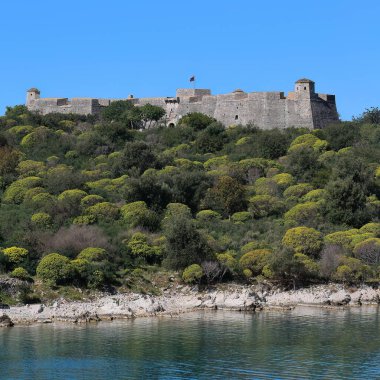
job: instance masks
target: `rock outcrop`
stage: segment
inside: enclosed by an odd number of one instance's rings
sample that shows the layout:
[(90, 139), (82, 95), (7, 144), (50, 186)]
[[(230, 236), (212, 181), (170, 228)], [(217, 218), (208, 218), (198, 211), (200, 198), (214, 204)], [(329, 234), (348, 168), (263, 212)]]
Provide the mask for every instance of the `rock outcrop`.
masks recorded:
[(14, 323), (50, 323), (56, 321), (63, 321), (77, 323), (98, 322), (96, 321), (160, 315), (174, 315), (195, 310), (218, 309), (244, 311), (256, 311), (269, 308), (292, 308), (298, 305), (304, 305), (328, 307), (337, 306), (359, 306), (363, 304), (380, 304), (380, 289), (364, 286), (357, 288), (346, 288), (340, 284), (320, 285), (296, 290), (286, 291), (282, 289), (265, 285), (251, 285), (253, 286), (231, 284), (200, 291), (197, 287), (177, 286), (163, 290), (162, 295), (158, 296), (129, 293), (99, 296), (96, 300), (70, 302), (63, 299), (56, 300), (52, 305), (43, 305), (39, 304), (16, 307), (11, 307), (7, 312)]
[(10, 319), (8, 315), (4, 314), (1, 316), (0, 317), (0, 327), (12, 327), (14, 324), (11, 319)]

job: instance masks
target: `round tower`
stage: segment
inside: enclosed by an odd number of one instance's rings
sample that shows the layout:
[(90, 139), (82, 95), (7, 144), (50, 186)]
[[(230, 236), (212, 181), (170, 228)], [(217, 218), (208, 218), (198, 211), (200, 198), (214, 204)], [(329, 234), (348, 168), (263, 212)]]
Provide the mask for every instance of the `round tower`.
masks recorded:
[(315, 93), (315, 82), (312, 81), (312, 80), (305, 78), (304, 78), (297, 80), (295, 83), (295, 92), (299, 94), (304, 94), (310, 96)]
[(40, 91), (36, 88), (32, 88), (27, 91), (26, 106), (27, 104), (27, 106), (33, 102), (35, 100), (40, 98)]

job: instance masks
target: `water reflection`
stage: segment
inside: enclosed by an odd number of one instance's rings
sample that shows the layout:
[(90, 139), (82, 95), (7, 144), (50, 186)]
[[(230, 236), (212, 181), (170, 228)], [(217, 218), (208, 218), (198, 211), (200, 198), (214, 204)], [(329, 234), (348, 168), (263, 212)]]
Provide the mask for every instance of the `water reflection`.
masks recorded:
[(380, 328), (379, 309), (372, 307), (355, 308), (348, 310), (330, 310), (304, 307), (289, 311), (248, 314), (233, 312), (197, 312), (176, 317), (150, 318), (78, 326), (66, 324), (39, 325), (0, 330), (0, 379), (113, 379), (302, 379), (331, 379), (380, 378)]

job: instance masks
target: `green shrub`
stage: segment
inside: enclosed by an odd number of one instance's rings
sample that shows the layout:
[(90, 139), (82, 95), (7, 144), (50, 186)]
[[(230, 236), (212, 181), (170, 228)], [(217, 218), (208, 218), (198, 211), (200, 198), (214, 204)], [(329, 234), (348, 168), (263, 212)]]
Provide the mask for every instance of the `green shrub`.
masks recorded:
[(85, 214), (95, 217), (97, 220), (102, 221), (111, 222), (119, 218), (119, 209), (115, 204), (108, 202), (101, 202), (87, 208), (85, 212), (87, 213)]
[(188, 217), (191, 217), (191, 212), (190, 208), (186, 205), (182, 203), (170, 203), (166, 206), (165, 217), (166, 218), (171, 218), (176, 216), (181, 215)]
[(19, 173), (21, 178), (22, 177), (38, 176), (42, 174), (44, 174), (43, 173), (45, 169), (45, 165), (42, 161), (24, 160), (26, 161), (21, 161), (18, 165), (17, 170)]
[(196, 214), (196, 218), (198, 221), (207, 222), (208, 222), (221, 219), (221, 215), (217, 212), (212, 210), (201, 210)]
[(92, 195), (87, 195), (83, 197), (80, 201), (80, 204), (83, 209), (85, 209), (94, 205), (98, 203), (104, 202), (104, 198), (101, 196), (94, 194), (90, 194)]
[(248, 279), (252, 278), (253, 276), (253, 274), (251, 270), (247, 268), (246, 268), (244, 269), (243, 270), (243, 275)]
[(81, 259), (89, 261), (87, 262), (100, 261), (105, 260), (107, 257), (107, 253), (105, 249), (101, 248), (92, 247), (88, 247), (84, 249), (78, 254), (77, 259)]
[(222, 167), (226, 167), (229, 163), (228, 156), (219, 156), (217, 157), (213, 157), (209, 159), (203, 164), (205, 169), (209, 171), (218, 169)]
[(371, 275), (371, 271), (369, 266), (364, 264), (358, 259), (350, 257), (343, 257), (341, 260), (340, 265), (338, 266), (334, 275), (334, 279), (339, 281), (346, 282), (353, 282), (362, 281), (368, 279)]
[[(235, 272), (238, 266), (238, 263), (231, 253), (227, 252), (223, 252), (225, 253), (220, 253), (216, 255), (217, 262), (218, 261), (221, 265), (223, 269), (224, 267), (224, 271), (228, 271), (232, 274)], [(223, 277), (225, 273), (221, 275)]]
[(193, 264), (184, 269), (182, 276), (183, 281), (186, 283), (196, 283), (200, 281), (203, 275), (203, 270), (201, 266), (197, 264)]
[(254, 186), (254, 190), (257, 196), (258, 195), (266, 195), (275, 196), (279, 194), (280, 193), (279, 186), (276, 182), (276, 181), (271, 178), (259, 178), (255, 181)]
[(243, 223), (251, 219), (251, 213), (246, 211), (242, 211), (240, 212), (235, 213), (231, 216), (231, 220), (235, 223)]
[(78, 189), (69, 189), (71, 190), (66, 190), (62, 192), (62, 193), (58, 195), (58, 200), (62, 202), (70, 203), (71, 204), (78, 205), (83, 198), (87, 196), (87, 194), (85, 191)]
[(327, 149), (328, 145), (327, 141), (319, 139), (318, 137), (312, 134), (306, 134), (299, 136), (295, 139), (293, 141), (288, 151), (290, 153), (295, 151), (301, 146), (305, 146), (310, 147), (319, 152), (323, 152)]
[(10, 274), (11, 277), (19, 279), (25, 281), (29, 281), (31, 278), (29, 274), (24, 268), (20, 267), (16, 267)]
[(260, 241), (252, 241), (242, 246), (240, 250), (242, 254), (259, 249), (268, 249), (269, 247), (267, 243)]
[(301, 253), (312, 256), (317, 256), (322, 248), (322, 240), (320, 232), (312, 228), (304, 227), (295, 227), (287, 230), (282, 240), (282, 244), (287, 248), (291, 249), (297, 253)]
[(291, 174), (287, 173), (281, 173), (273, 176), (272, 178), (277, 184), (279, 186), (283, 189), (288, 187), (294, 183), (294, 178)]
[(364, 225), (360, 228), (360, 232), (363, 233), (371, 233), (375, 235), (376, 237), (380, 237), (380, 223), (371, 222)]
[(121, 215), (123, 220), (128, 227), (132, 228), (140, 226), (145, 227), (152, 230), (156, 228), (157, 222), (157, 218), (154, 212), (148, 209), (147, 204), (143, 201), (138, 201), (136, 202), (129, 203), (121, 207)]
[(157, 261), (162, 255), (162, 251), (161, 247), (150, 244), (146, 235), (142, 233), (138, 232), (133, 234), (131, 238), (128, 242), (127, 245), (130, 250), (132, 256), (137, 257), (141, 257), (148, 260)]
[(33, 177), (28, 177), (14, 181), (5, 191), (3, 197), (3, 201), (6, 203), (13, 203), (20, 204), (23, 200), (26, 193), (29, 189), (39, 186), (41, 183), (41, 178), (31, 176)]
[(21, 263), (27, 258), (29, 253), (27, 249), (19, 247), (15, 246), (3, 249), (4, 254), (12, 265), (16, 265)]
[(87, 280), (88, 275), (91, 268), (90, 262), (88, 260), (81, 258), (77, 258), (73, 260), (71, 260), (71, 266), (74, 273), (74, 276), (77, 278), (81, 281), (86, 282)]
[(310, 191), (302, 197), (302, 200), (305, 202), (317, 202), (323, 200), (325, 196), (326, 192), (324, 189), (315, 189)]
[(279, 198), (269, 195), (257, 195), (249, 198), (249, 209), (252, 214), (254, 218), (258, 218), (265, 217), (272, 215), (278, 215), (284, 210), (285, 206), (283, 202)]
[(326, 235), (324, 238), (324, 242), (328, 244), (338, 245), (342, 247), (347, 250), (352, 250), (353, 248), (352, 239), (359, 234), (359, 230), (353, 229), (344, 231), (339, 231)]
[(76, 225), (90, 225), (95, 223), (96, 221), (96, 217), (93, 215), (81, 215), (79, 216), (74, 218), (73, 220), (73, 224)]
[(289, 225), (304, 225), (315, 224), (318, 216), (320, 208), (318, 202), (305, 202), (307, 203), (298, 204), (293, 207), (285, 213), (284, 218), (285, 222)]
[(253, 275), (260, 275), (264, 267), (268, 263), (268, 259), (271, 253), (270, 249), (257, 249), (246, 253), (240, 258), (239, 262), (240, 266), (243, 270), (245, 269), (249, 269)]
[(71, 279), (73, 270), (69, 259), (68, 258), (57, 253), (52, 253), (42, 258), (37, 267), (36, 272), (37, 276), (41, 279), (46, 283), (50, 285), (55, 285), (67, 283)]
[(51, 227), (52, 223), (52, 219), (50, 215), (44, 212), (40, 212), (32, 215), (31, 220), (32, 223), (41, 228), (47, 228)]
[(29, 203), (34, 210), (43, 211), (47, 212), (48, 213), (56, 210), (57, 200), (56, 202), (56, 197), (50, 194), (45, 192), (41, 192), (33, 196), (31, 200), (27, 202)]
[(298, 183), (300, 184), (293, 185), (287, 188), (284, 192), (284, 196), (287, 198), (293, 197), (296, 198), (300, 198), (310, 192), (313, 188), (310, 184), (306, 183)]

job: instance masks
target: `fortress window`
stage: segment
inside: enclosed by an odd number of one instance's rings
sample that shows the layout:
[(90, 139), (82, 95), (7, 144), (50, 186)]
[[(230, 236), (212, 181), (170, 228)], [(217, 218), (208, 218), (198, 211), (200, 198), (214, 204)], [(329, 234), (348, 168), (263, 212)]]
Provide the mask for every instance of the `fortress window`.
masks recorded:
[(306, 90), (306, 86), (305, 85), (304, 90)]
[(235, 115), (235, 120), (238, 120), (238, 115)]

